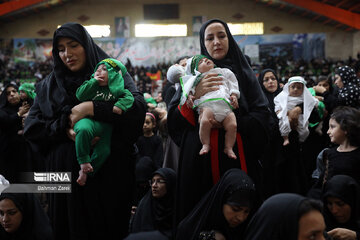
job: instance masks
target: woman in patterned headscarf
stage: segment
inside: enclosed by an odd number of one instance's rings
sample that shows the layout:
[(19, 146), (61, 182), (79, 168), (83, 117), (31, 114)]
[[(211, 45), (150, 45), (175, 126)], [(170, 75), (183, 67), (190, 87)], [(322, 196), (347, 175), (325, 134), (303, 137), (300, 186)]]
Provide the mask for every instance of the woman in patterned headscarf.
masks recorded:
[(360, 81), (357, 77), (355, 71), (351, 67), (347, 66), (343, 66), (338, 68), (335, 75), (335, 83), (339, 89), (338, 97), (339, 103), (339, 105), (344, 105), (354, 107), (359, 109), (360, 107)]

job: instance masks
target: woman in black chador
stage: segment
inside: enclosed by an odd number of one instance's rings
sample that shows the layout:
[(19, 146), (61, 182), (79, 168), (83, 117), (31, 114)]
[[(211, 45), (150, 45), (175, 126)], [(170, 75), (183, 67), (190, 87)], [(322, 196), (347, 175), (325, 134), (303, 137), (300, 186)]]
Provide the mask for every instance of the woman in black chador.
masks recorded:
[(356, 181), (352, 177), (345, 175), (336, 175), (326, 182), (322, 196), (324, 204), (324, 216), (328, 233), (331, 236), (335, 239), (351, 239), (355, 240), (360, 239), (360, 188)]
[(0, 96), (0, 173), (12, 183), (18, 182), (21, 177), (19, 173), (27, 171), (31, 171), (32, 166), (27, 151), (27, 145), (23, 137), (19, 132), (22, 128), (22, 121), (23, 115), (27, 113), (30, 107), (29, 104), (23, 104), (18, 93), (18, 87), (14, 84), (7, 84)]
[[(145, 105), (142, 94), (138, 92), (131, 77), (127, 72), (124, 76), (124, 86), (134, 95), (134, 103), (131, 109), (121, 115), (113, 114), (113, 102), (90, 101), (81, 103), (76, 99), (75, 93), (77, 89), (84, 81), (89, 79), (97, 63), (103, 59), (108, 58), (107, 54), (96, 45), (91, 37), (82, 25), (75, 23), (66, 23), (55, 31), (53, 39), (53, 55), (54, 67), (49, 76), (38, 84), (36, 90), (37, 96), (25, 122), (24, 135), (31, 143), (34, 151), (39, 151), (45, 156), (46, 168), (49, 172), (59, 171), (72, 173), (72, 194), (49, 194), (49, 214), (56, 239), (101, 239), (107, 236), (117, 236), (121, 239), (127, 235), (134, 181), (135, 150), (133, 144), (142, 133), (142, 127), (145, 116)], [(96, 120), (111, 123), (113, 127), (111, 143), (111, 153), (103, 167), (91, 178), (89, 178), (86, 187), (80, 187), (75, 181), (78, 176), (79, 167), (76, 160), (75, 143), (74, 145), (75, 134), (71, 127), (82, 117), (91, 117)]]
[(281, 193), (268, 198), (257, 211), (251, 220), (246, 230), (246, 240), (305, 240), (309, 239), (320, 240), (324, 240), (324, 234), (325, 226), (324, 219), (322, 215), (322, 203), (315, 200), (306, 198), (300, 195), (289, 193)]
[(52, 230), (50, 225), (49, 220), (41, 206), (39, 201), (35, 195), (31, 193), (11, 193), (11, 190), (15, 188), (10, 186), (1, 193), (0, 198), (0, 239), (3, 240), (52, 240), (53, 238)]
[(175, 170), (168, 168), (161, 168), (152, 173), (152, 179), (150, 180), (151, 188), (145, 196), (141, 200), (136, 210), (130, 232), (133, 233), (159, 230), (164, 235), (171, 239), (172, 235), (175, 193), (176, 175)]
[[(168, 114), (168, 124), (169, 134), (180, 148), (178, 175), (176, 211), (176, 221), (180, 222), (230, 167), (244, 170), (254, 181), (261, 192), (261, 171), (258, 159), (262, 153), (268, 138), (270, 112), (268, 109), (267, 102), (254, 73), (230, 32), (226, 23), (217, 19), (212, 19), (205, 23), (200, 30), (200, 39), (201, 53), (213, 61), (217, 67), (227, 68), (235, 74), (238, 81), (240, 93), (239, 108), (234, 111), (237, 122), (237, 139), (233, 149), (238, 159), (229, 159), (224, 152), (224, 136), (225, 132), (221, 125), (214, 120), (211, 135), (211, 150), (208, 154), (200, 155), (201, 143), (199, 137), (199, 131), (198, 114), (185, 104), (180, 109), (179, 104), (182, 93), (180, 87), (174, 96), (170, 104)], [(222, 78), (214, 74), (207, 74), (195, 88), (195, 95), (196, 99), (213, 90), (217, 90)]]
[(178, 225), (176, 239), (183, 240), (214, 239), (210, 237), (224, 236), (226, 240), (239, 239), (243, 239), (244, 232), (249, 221), (256, 210), (258, 205), (258, 199), (253, 181), (240, 169), (229, 169), (221, 179), (202, 199), (184, 220)]

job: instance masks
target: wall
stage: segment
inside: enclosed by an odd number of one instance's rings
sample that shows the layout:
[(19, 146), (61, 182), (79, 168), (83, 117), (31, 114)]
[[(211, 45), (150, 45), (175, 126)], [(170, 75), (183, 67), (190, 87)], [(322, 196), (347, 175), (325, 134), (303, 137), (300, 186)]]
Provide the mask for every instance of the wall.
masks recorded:
[[(243, 0), (239, 1), (233, 0), (177, 0), (165, 2), (168, 3), (179, 3), (180, 14), (180, 18), (176, 20), (151, 21), (153, 23), (184, 23), (188, 24), (188, 35), (191, 35), (192, 16), (206, 16), (208, 19), (216, 17), (228, 22), (264, 22), (265, 29), (264, 34), (274, 34), (271, 28), (278, 26), (283, 29), (278, 33), (300, 33), (323, 32), (327, 33), (326, 53), (327, 57), (336, 58), (345, 58), (354, 54), (355, 50), (359, 50), (360, 46), (359, 33), (354, 34), (339, 30), (327, 25), (322, 24), (300, 16), (281, 11), (277, 9), (269, 7), (252, 0)], [(26, 17), (22, 17), (10, 23), (0, 25), (0, 38), (51, 38), (54, 30), (63, 23), (71, 21), (75, 22), (79, 22), (86, 25), (95, 24), (109, 24), (111, 27), (111, 37), (114, 37), (115, 28), (114, 23), (114, 17), (130, 16), (130, 23), (131, 35), (134, 36), (134, 26), (138, 23), (149, 23), (150, 21), (144, 21), (142, 7), (143, 3), (164, 3), (164, 1), (154, 0), (104, 0), (100, 1), (96, 0), (78, 0), (67, 2), (61, 6), (37, 13)], [(82, 15), (90, 16), (90, 19), (84, 22), (80, 22), (77, 18)], [(49, 31), (49, 34), (40, 37), (37, 32), (42, 29)], [(237, 20), (231, 16), (237, 13), (243, 14), (243, 18)]]

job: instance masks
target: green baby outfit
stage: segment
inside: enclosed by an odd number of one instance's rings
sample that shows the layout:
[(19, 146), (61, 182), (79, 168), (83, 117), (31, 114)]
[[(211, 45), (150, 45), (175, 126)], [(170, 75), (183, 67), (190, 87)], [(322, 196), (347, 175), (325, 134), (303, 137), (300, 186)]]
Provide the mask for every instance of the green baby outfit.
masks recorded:
[[(107, 58), (98, 63), (90, 80), (86, 81), (77, 89), (76, 96), (80, 101), (90, 101), (94, 100), (109, 101), (116, 101), (114, 105), (125, 111), (132, 107), (134, 99), (130, 91), (124, 88), (124, 81), (123, 76), (127, 71), (125, 66), (119, 61), (115, 59)], [(112, 125), (107, 123), (101, 122), (88, 118), (84, 118), (75, 123), (74, 130), (76, 134), (75, 144), (78, 163), (80, 164), (91, 162), (94, 174), (99, 169), (110, 154), (112, 129)], [(106, 66), (108, 73), (108, 86), (99, 86), (98, 82), (94, 77), (96, 70), (100, 64), (104, 64)], [(97, 136), (101, 138), (94, 147), (93, 152), (90, 159), (91, 143), (92, 139)]]

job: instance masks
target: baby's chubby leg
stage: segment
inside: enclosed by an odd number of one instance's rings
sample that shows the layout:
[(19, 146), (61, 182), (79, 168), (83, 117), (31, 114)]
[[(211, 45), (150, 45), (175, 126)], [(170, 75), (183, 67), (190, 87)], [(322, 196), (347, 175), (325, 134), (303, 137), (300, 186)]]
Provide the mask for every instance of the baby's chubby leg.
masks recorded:
[(201, 112), (199, 118), (200, 127), (199, 132), (200, 140), (203, 146), (199, 153), (201, 155), (208, 153), (210, 150), (210, 137), (212, 125), (210, 121), (210, 119), (214, 119), (214, 115), (211, 109), (206, 107), (201, 110)]
[(224, 153), (230, 158), (235, 159), (237, 158), (234, 152), (233, 151), (233, 147), (235, 143), (236, 139), (237, 128), (237, 124), (235, 115), (232, 111), (231, 113), (229, 113), (223, 121), (223, 125), (226, 132), (225, 135), (225, 140)]

